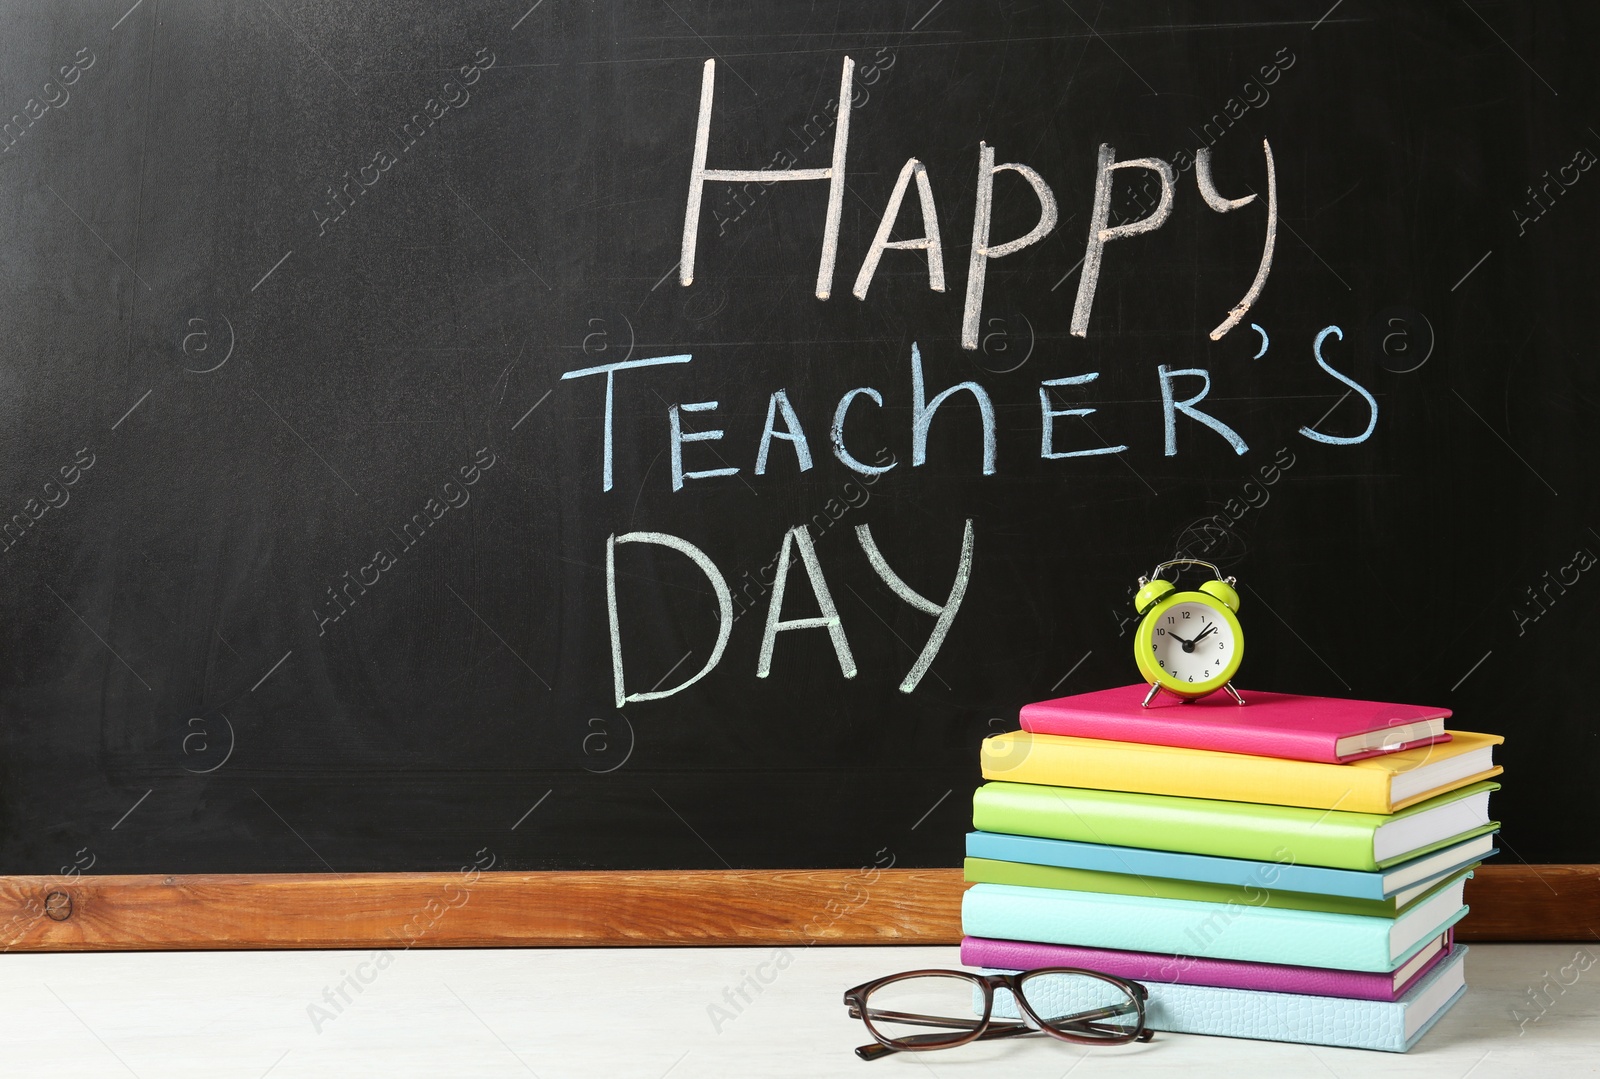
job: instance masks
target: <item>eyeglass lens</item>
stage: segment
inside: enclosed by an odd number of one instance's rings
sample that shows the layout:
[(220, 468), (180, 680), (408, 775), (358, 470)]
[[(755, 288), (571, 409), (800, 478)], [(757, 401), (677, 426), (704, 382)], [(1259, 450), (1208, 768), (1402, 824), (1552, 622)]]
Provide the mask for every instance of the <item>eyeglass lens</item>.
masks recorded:
[[(1139, 1006), (1119, 984), (1085, 974), (1040, 971), (1024, 974), (1018, 983), (1022, 996), (1046, 1025), (1065, 1033), (1083, 1037), (1100, 1037), (1119, 1040), (1133, 1037), (1140, 1025)], [(1008, 990), (996, 990), (993, 1017), (998, 1020), (1023, 1018)]]
[(981, 1023), (983, 1012), (983, 991), (981, 985), (969, 978), (948, 974), (930, 974), (895, 980), (874, 989), (866, 999), (865, 1021), (880, 1038), (905, 1047), (933, 1047), (958, 1043), (969, 1038)]

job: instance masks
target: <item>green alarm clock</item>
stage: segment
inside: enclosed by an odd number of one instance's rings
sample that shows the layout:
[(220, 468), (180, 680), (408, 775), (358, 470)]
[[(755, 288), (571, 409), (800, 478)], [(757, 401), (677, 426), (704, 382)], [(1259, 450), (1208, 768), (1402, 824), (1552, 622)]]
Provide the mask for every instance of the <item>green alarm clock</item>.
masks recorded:
[[(1140, 577), (1134, 603), (1141, 620), (1135, 633), (1134, 652), (1140, 672), (1151, 687), (1142, 704), (1146, 708), (1161, 689), (1188, 702), (1222, 689), (1239, 705), (1247, 703), (1230, 683), (1241, 663), (1244, 645), (1242, 629), (1236, 615), (1240, 602), (1235, 577), (1224, 577), (1215, 565), (1194, 559), (1177, 559), (1159, 564), (1149, 577)], [(1204, 566), (1216, 576), (1193, 590), (1179, 591), (1174, 583), (1159, 577), (1168, 568), (1184, 565)]]

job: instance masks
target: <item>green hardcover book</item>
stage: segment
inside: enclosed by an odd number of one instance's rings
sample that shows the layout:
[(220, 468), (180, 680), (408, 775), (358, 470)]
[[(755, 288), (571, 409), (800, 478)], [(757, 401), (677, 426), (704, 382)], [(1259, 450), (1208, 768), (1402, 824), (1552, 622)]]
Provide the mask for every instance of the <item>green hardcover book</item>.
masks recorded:
[(1483, 780), (1387, 815), (1111, 791), (1000, 782), (987, 783), (974, 794), (974, 827), (984, 831), (1271, 862), (1373, 871), (1498, 828), (1488, 817), (1488, 795), (1500, 784)]
[(965, 859), (965, 881), (987, 883), (1219, 903), (1392, 918), (1482, 863), (1465, 866), (1444, 881), (1429, 881), (1381, 900), (1285, 891), (1263, 885), (1238, 886), (970, 857)]

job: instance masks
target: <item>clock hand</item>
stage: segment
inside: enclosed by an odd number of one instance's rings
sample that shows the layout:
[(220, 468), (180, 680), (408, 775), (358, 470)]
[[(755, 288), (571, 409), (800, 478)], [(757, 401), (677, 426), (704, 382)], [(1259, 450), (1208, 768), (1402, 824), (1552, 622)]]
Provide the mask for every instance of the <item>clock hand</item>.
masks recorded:
[(1196, 644), (1205, 637), (1214, 631), (1216, 627), (1216, 623), (1209, 623), (1206, 627), (1194, 640)]
[(1179, 641), (1186, 646), (1190, 646), (1195, 642), (1184, 638), (1169, 630), (1167, 635)]

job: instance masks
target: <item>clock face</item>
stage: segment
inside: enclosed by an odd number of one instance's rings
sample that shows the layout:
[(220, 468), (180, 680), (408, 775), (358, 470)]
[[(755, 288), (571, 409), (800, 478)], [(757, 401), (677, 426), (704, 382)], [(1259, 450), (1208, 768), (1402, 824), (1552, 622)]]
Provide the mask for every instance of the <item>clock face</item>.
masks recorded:
[(1234, 632), (1232, 621), (1219, 614), (1216, 608), (1200, 601), (1182, 601), (1156, 614), (1147, 641), (1151, 669), (1173, 683), (1198, 687), (1223, 679), (1235, 665), (1240, 644)]

